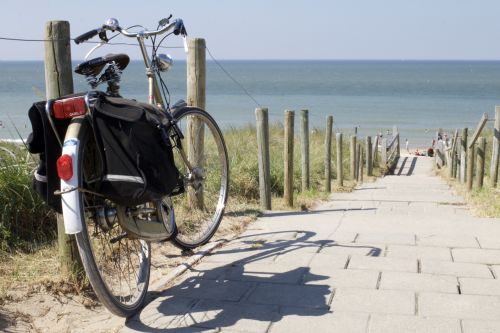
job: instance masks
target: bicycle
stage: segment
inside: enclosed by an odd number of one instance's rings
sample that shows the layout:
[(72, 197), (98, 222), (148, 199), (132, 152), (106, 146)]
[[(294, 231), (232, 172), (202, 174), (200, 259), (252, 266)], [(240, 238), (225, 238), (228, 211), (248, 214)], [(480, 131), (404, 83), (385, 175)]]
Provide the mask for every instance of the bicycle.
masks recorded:
[[(66, 233), (75, 235), (80, 256), (87, 276), (99, 300), (115, 315), (127, 317), (134, 315), (143, 305), (149, 284), (151, 260), (151, 242), (170, 240), (181, 248), (192, 249), (209, 241), (216, 231), (222, 219), (228, 194), (229, 176), (227, 151), (222, 133), (214, 119), (201, 108), (187, 106), (183, 100), (170, 105), (168, 92), (160, 73), (171, 66), (171, 57), (156, 52), (163, 41), (172, 34), (187, 37), (182, 19), (171, 20), (172, 14), (168, 18), (160, 20), (157, 29), (151, 31), (141, 26), (140, 32), (132, 32), (121, 27), (116, 19), (108, 19), (104, 25), (75, 38), (76, 45), (98, 35), (102, 42), (88, 53), (84, 62), (76, 67), (75, 72), (85, 76), (92, 89), (87, 93), (68, 96), (48, 101), (45, 107), (48, 121), (62, 148), (61, 156), (57, 160), (57, 172), (60, 179), (60, 189), (55, 195), (60, 195)], [(169, 194), (146, 202), (129, 199), (122, 201), (120, 190), (110, 195), (103, 195), (103, 188), (114, 181), (129, 181), (126, 186), (147, 182), (138, 176), (103, 174), (111, 162), (107, 155), (116, 148), (103, 146), (104, 134), (98, 130), (105, 122), (99, 107), (110, 102), (114, 107), (124, 109), (123, 118), (130, 117), (128, 111), (135, 110), (158, 122), (153, 125), (137, 122), (122, 122), (120, 126), (144, 126), (126, 133), (152, 133), (152, 141), (162, 141), (162, 155), (173, 159), (175, 169), (175, 185)], [(119, 94), (121, 74), (130, 61), (126, 54), (112, 54), (88, 60), (92, 52), (119, 34), (137, 40), (144, 60), (149, 90), (148, 104), (123, 99)], [(152, 41), (151, 59), (145, 43), (146, 38)], [(102, 83), (108, 84), (106, 93), (96, 89)], [(129, 127), (121, 127), (111, 134), (118, 135)], [(108, 40), (107, 31), (118, 33)], [(161, 181), (173, 183), (171, 179), (162, 176)], [(164, 34), (163, 38), (156, 44), (156, 37)], [(164, 163), (158, 163), (150, 167), (162, 167)], [(156, 144), (147, 142), (143, 149)], [(147, 186), (158, 185), (153, 182)]]

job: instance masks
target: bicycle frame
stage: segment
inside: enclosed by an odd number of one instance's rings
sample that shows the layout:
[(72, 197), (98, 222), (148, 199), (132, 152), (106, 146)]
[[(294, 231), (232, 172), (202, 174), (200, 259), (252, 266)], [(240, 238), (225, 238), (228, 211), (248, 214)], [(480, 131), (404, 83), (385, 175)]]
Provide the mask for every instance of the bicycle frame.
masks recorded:
[(143, 35), (138, 35), (137, 38), (141, 51), (143, 57), (146, 70), (146, 75), (148, 79), (148, 104), (155, 104), (163, 109), (165, 107), (163, 99), (160, 92), (157, 79), (155, 74), (151, 67), (151, 61), (149, 58), (145, 44)]

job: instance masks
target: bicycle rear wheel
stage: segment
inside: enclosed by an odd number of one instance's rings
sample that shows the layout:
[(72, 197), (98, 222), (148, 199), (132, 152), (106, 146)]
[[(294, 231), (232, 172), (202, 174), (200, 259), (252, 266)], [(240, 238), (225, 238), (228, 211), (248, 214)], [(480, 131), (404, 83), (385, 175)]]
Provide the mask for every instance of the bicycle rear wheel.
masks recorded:
[[(229, 180), (229, 172), (227, 151), (222, 134), (214, 119), (202, 109), (191, 107), (185, 107), (173, 113), (174, 121), (185, 137), (173, 149), (175, 162), (183, 177), (186, 191), (182, 194), (172, 197), (175, 214), (175, 221), (177, 229), (177, 235), (172, 239), (174, 243), (185, 249), (191, 249), (207, 243), (215, 233), (221, 221), (227, 200)], [(190, 171), (182, 155), (183, 153), (192, 167)]]
[(126, 317), (133, 315), (140, 309), (144, 302), (147, 291), (150, 276), (151, 248), (149, 242), (129, 237), (126, 232), (119, 224), (116, 206), (109, 201), (93, 193), (97, 191), (102, 170), (102, 161), (89, 123), (84, 117), (73, 121), (68, 130), (70, 134), (77, 132), (76, 137), (79, 141), (77, 174), (79, 178), (78, 186), (88, 191), (80, 191), (79, 196), (82, 221), (84, 221), (84, 230), (76, 235), (77, 243), (81, 259), (88, 278), (97, 296), (107, 309), (116, 315)]

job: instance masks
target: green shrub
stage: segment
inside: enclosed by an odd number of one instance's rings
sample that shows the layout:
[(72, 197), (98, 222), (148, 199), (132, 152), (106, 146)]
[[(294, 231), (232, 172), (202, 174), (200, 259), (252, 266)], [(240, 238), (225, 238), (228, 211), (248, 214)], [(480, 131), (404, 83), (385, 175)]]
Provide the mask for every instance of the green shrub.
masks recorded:
[(31, 188), (31, 180), (36, 164), (33, 158), (29, 155), (24, 147), (20, 147), (13, 145), (2, 145), (0, 148), (0, 249), (5, 251), (9, 248), (15, 247), (24, 250), (29, 250), (34, 248), (37, 244), (54, 238), (55, 234), (56, 226), (53, 215), (38, 196)]

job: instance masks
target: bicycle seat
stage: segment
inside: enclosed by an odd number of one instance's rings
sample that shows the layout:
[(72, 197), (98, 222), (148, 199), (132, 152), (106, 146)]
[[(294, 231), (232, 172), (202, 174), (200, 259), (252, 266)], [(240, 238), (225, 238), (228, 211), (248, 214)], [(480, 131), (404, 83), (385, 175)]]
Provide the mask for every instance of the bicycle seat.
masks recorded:
[(89, 75), (96, 76), (102, 71), (106, 64), (116, 63), (116, 64), (120, 70), (124, 70), (127, 66), (130, 60), (128, 55), (120, 53), (121, 54), (108, 54), (102, 57), (95, 58), (84, 62), (77, 65), (75, 69), (75, 73), (88, 76)]

